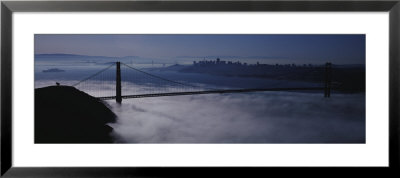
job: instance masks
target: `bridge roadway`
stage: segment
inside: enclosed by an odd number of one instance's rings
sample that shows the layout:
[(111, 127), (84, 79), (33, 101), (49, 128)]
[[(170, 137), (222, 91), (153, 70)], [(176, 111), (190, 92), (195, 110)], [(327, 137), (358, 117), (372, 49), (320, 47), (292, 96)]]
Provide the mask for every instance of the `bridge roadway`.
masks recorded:
[[(163, 93), (149, 94), (129, 95), (121, 96), (123, 100), (124, 99), (141, 98), (152, 97), (171, 96), (186, 95), (207, 94), (212, 94), (233, 93), (253, 92), (268, 91), (307, 91), (320, 90), (324, 90), (324, 88), (322, 87), (309, 87), (307, 88), (265, 88), (245, 89), (240, 89), (220, 90), (209, 90), (205, 91), (185, 92), (177, 92)], [(116, 99), (116, 96), (107, 96), (105, 97), (97, 97), (98, 99), (105, 100), (109, 100)]]

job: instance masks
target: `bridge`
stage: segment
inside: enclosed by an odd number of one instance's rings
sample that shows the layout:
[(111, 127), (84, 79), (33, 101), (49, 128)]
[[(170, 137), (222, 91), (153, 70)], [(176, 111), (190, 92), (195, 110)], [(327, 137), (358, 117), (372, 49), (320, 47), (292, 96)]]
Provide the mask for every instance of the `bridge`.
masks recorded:
[[(116, 100), (117, 103), (121, 103), (123, 99), (141, 98), (152, 97), (170, 96), (187, 95), (208, 94), (239, 93), (250, 92), (273, 91), (323, 91), (325, 97), (330, 97), (331, 89), (331, 63), (326, 63), (324, 68), (318, 67), (324, 71), (323, 81), (321, 81), (321, 86), (317, 87), (279, 87), (257, 88), (211, 88), (200, 85), (173, 80), (138, 69), (121, 62), (112, 62), (106, 67), (83, 79), (72, 85), (73, 86), (92, 95), (97, 98), (103, 100)], [(116, 67), (114, 72), (111, 67)], [(125, 72), (121, 72), (123, 68)]]

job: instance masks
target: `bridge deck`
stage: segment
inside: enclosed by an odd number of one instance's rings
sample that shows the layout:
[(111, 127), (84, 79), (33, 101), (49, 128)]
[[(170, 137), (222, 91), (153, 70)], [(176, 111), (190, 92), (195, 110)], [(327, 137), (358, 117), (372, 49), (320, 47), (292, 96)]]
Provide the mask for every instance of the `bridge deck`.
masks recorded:
[[(324, 88), (322, 87), (312, 87), (310, 88), (266, 88), (246, 89), (241, 89), (221, 90), (211, 90), (205, 91), (185, 92), (176, 92), (166, 93), (148, 94), (132, 95), (128, 95), (122, 96), (122, 99), (141, 98), (152, 97), (171, 96), (186, 95), (207, 94), (212, 94), (233, 93), (253, 92), (268, 91), (305, 91), (320, 90), (324, 90)], [(97, 97), (98, 99), (105, 100), (109, 100), (116, 99), (116, 96), (107, 96), (105, 97)]]

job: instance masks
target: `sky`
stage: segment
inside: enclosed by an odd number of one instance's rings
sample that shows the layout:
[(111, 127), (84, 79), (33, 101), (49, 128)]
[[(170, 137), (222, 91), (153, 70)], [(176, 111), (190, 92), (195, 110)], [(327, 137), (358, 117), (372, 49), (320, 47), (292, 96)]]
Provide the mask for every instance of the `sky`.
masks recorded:
[(135, 56), (146, 58), (155, 58), (160, 60), (164, 59), (167, 60), (184, 58), (193, 60), (213, 57), (228, 58), (236, 58), (241, 61), (245, 62), (251, 59), (262, 62), (278, 63), (283, 60), (286, 63), (323, 63), (327, 61), (338, 64), (365, 64), (365, 35), (360, 34), (350, 35), (277, 35), (272, 34), (264, 35), (249, 35), (243, 34), (229, 35), (181, 34), (168, 34), (162, 35), (158, 34), (121, 34), (117, 35), (93, 34), (35, 34), (35, 54), (52, 54), (56, 53), (114, 57)]

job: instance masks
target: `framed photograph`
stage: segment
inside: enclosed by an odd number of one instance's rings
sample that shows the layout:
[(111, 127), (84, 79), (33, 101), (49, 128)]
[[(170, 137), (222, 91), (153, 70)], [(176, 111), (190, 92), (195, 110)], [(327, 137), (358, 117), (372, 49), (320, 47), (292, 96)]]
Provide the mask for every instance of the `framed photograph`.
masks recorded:
[(400, 6), (398, 1), (175, 1), (2, 1), (1, 9), (1, 174), (7, 176), (95, 177), (158, 176), (196, 172), (225, 171), (244, 173), (282, 172), (283, 167), (308, 174), (316, 169), (325, 169), (339, 175), (343, 169), (354, 173), (391, 172), (399, 168), (399, 56)]

